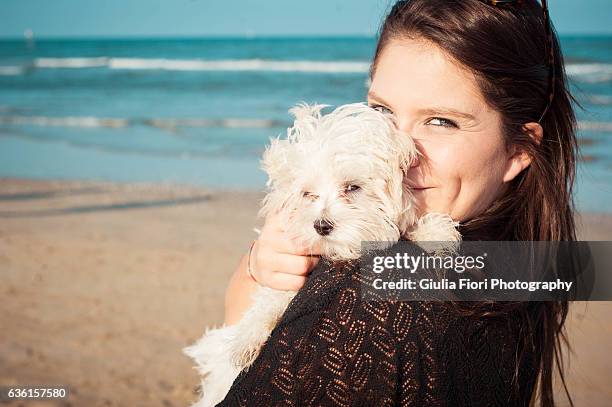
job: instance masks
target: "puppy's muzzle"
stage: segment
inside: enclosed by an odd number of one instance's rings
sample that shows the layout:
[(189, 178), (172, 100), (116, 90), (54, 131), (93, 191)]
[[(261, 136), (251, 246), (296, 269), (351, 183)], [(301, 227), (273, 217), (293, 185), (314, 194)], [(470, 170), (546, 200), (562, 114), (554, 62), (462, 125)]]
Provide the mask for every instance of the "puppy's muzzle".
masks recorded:
[(318, 234), (322, 236), (326, 236), (330, 234), (332, 232), (334, 227), (332, 223), (325, 219), (319, 219), (314, 221), (314, 228)]

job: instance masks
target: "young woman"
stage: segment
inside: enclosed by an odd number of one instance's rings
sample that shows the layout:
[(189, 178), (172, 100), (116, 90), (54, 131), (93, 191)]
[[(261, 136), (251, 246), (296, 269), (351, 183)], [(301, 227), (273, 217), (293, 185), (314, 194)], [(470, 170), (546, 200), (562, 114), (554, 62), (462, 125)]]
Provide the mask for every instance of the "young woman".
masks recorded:
[[(576, 155), (575, 118), (564, 72), (563, 58), (545, 7), (534, 0), (513, 1), (445, 0), (398, 1), (384, 21), (373, 61), (368, 101), (373, 108), (393, 112), (398, 128), (414, 137), (423, 154), (408, 172), (406, 181), (416, 194), (420, 212), (447, 212), (458, 222), (465, 240), (575, 240), (572, 197)], [(319, 259), (285, 238), (283, 227), (271, 216), (249, 255), (245, 255), (231, 281), (226, 294), (226, 324), (236, 322), (249, 305), (249, 298), (257, 283), (279, 289), (301, 290), (255, 364), (238, 378), (222, 405), (528, 405), (537, 399), (542, 406), (554, 406), (552, 380), (555, 364), (562, 370), (561, 347), (568, 302), (522, 303), (384, 303), (373, 305), (360, 302), (351, 273), (310, 273)]]

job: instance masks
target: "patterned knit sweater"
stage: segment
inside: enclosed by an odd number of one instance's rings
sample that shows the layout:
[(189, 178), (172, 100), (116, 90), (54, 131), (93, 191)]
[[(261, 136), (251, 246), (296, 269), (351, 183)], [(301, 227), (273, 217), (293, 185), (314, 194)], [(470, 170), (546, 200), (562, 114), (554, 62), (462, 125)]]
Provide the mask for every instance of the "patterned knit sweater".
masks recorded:
[(347, 264), (333, 268), (322, 260), (293, 300), (252, 366), (240, 374), (220, 406), (496, 406), (529, 405), (535, 382), (535, 371), (528, 362), (532, 355), (525, 351), (520, 359), (517, 351), (521, 335), (521, 325), (511, 314), (502, 319), (462, 317), (455, 313), (448, 304), (442, 302), (392, 301), (365, 301), (360, 296), (360, 275), (353, 266)]

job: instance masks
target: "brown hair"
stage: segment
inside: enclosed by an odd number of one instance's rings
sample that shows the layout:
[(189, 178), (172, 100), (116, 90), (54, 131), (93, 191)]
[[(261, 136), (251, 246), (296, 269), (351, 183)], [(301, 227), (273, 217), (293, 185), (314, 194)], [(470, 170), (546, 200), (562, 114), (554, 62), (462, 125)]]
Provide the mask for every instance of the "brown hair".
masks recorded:
[[(411, 0), (396, 2), (382, 25), (370, 74), (371, 78), (375, 75), (376, 65), (386, 45), (392, 40), (423, 39), (437, 45), (448, 55), (473, 72), (486, 102), (501, 113), (503, 131), (507, 147), (518, 147), (530, 155), (532, 163), (511, 182), (505, 194), (483, 213), (461, 225), (460, 230), (466, 240), (575, 240), (574, 207), (572, 197), (577, 149), (575, 114), (571, 102), (575, 101), (568, 89), (562, 54), (553, 28), (547, 31), (542, 7), (536, 0), (524, 0), (511, 5), (493, 6), (478, 0)], [(463, 311), (477, 317), (507, 314), (518, 310), (528, 331), (524, 346), (529, 347), (539, 374), (538, 394), (541, 406), (554, 406), (553, 385), (553, 365), (557, 365), (568, 398), (571, 404), (563, 373), (562, 343), (567, 343), (563, 328), (568, 311), (568, 301), (550, 302), (480, 304), (462, 305)], [(539, 144), (522, 128), (525, 123), (539, 122), (543, 129), (543, 137)], [(552, 66), (549, 62), (548, 43), (552, 43)], [(549, 106), (549, 97), (552, 92), (553, 96)], [(554, 83), (549, 83), (549, 78), (554, 78)]]

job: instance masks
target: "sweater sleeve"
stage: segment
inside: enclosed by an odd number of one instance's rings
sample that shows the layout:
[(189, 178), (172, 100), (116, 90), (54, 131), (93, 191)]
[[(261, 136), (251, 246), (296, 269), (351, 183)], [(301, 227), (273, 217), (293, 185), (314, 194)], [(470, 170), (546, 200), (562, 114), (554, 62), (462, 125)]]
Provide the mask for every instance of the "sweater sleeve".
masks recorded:
[(316, 311), (295, 313), (291, 321), (275, 329), (253, 366), (238, 377), (228, 395), (220, 405), (225, 406), (375, 406), (442, 405), (438, 385), (436, 347), (432, 340), (436, 335), (432, 308), (422, 302), (365, 301), (360, 297), (358, 283), (344, 281), (337, 291), (326, 292), (309, 289), (309, 298), (316, 294), (327, 298)]

